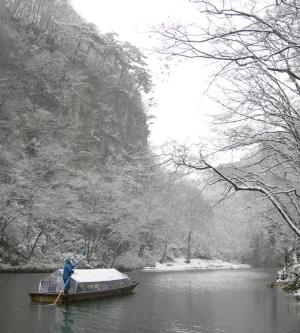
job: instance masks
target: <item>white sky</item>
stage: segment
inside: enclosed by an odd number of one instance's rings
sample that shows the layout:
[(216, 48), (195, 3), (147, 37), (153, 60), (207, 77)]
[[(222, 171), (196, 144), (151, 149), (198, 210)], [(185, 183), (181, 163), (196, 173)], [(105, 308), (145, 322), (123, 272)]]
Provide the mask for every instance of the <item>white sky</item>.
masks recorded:
[(120, 40), (127, 41), (139, 47), (148, 57), (149, 69), (153, 76), (153, 80), (155, 85), (153, 93), (157, 106), (149, 111), (156, 117), (150, 127), (150, 143), (156, 146), (160, 145), (167, 141), (175, 140), (183, 143), (198, 142), (200, 137), (208, 137), (209, 133), (208, 124), (209, 119), (204, 115), (212, 108), (212, 104), (203, 94), (208, 85), (208, 69), (199, 62), (188, 62), (184, 61), (179, 64), (172, 64), (168, 75), (163, 69), (163, 63), (158, 54), (150, 51), (155, 44), (156, 38), (150, 37), (151, 26), (158, 25), (163, 22), (172, 21), (186, 23), (199, 20), (199, 15), (194, 6), (185, 0), (72, 0), (73, 7), (87, 20), (96, 24), (101, 32), (114, 32), (118, 34)]

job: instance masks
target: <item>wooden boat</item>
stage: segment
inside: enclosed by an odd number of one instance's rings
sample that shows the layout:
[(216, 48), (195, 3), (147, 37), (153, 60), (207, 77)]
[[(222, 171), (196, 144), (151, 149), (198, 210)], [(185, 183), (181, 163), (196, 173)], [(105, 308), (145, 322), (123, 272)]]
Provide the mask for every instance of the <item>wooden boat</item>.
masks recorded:
[[(75, 269), (74, 273), (71, 278), (71, 282), (69, 290), (67, 294), (63, 293), (60, 296), (56, 304), (62, 304), (85, 300), (89, 300), (107, 297), (130, 294), (139, 283), (131, 280), (127, 275), (120, 272), (115, 269)], [(40, 281), (38, 292), (33, 292), (29, 294), (32, 301), (42, 303), (54, 303), (64, 287), (61, 268)]]

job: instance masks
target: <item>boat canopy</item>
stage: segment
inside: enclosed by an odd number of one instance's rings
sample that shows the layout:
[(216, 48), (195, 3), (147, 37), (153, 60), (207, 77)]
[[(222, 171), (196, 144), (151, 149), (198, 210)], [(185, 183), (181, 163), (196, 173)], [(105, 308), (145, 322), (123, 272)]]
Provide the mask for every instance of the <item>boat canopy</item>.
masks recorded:
[[(83, 292), (102, 291), (126, 287), (131, 284), (131, 280), (127, 275), (120, 272), (115, 269), (75, 269), (71, 277), (71, 281), (69, 291), (71, 293)], [(61, 291), (64, 287), (63, 276), (62, 278), (63, 272), (62, 268), (57, 270), (45, 278), (40, 281), (39, 290), (41, 292), (57, 292)]]
[(127, 275), (120, 272), (115, 269), (75, 269), (71, 279), (79, 283), (99, 282), (110, 281), (121, 280), (128, 279)]

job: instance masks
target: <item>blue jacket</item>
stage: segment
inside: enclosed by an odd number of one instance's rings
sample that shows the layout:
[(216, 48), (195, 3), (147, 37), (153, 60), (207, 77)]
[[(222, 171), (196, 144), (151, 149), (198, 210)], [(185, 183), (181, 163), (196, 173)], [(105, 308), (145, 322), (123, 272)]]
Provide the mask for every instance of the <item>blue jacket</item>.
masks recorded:
[(69, 278), (74, 272), (74, 267), (75, 267), (70, 259), (68, 258), (65, 263), (63, 273), (63, 277), (64, 281), (67, 281)]

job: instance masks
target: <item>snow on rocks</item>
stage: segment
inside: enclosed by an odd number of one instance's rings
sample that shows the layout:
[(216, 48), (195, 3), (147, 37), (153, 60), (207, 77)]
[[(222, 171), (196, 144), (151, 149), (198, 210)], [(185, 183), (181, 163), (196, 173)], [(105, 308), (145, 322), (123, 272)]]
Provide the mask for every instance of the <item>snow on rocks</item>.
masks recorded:
[(233, 269), (250, 268), (250, 266), (246, 264), (235, 264), (222, 261), (217, 259), (213, 260), (197, 259), (191, 259), (191, 263), (186, 263), (186, 259), (182, 258), (176, 258), (173, 262), (163, 263), (156, 262), (155, 267), (146, 267), (142, 270), (147, 271), (174, 271), (202, 269)]
[(296, 263), (295, 263), (287, 268), (285, 266), (283, 269), (278, 272), (278, 276), (276, 281), (271, 285), (274, 287), (281, 287), (285, 288), (286, 291), (293, 294), (297, 300), (300, 300), (300, 264)]
[(300, 301), (300, 289), (299, 289), (292, 294), (294, 295), (296, 299)]

